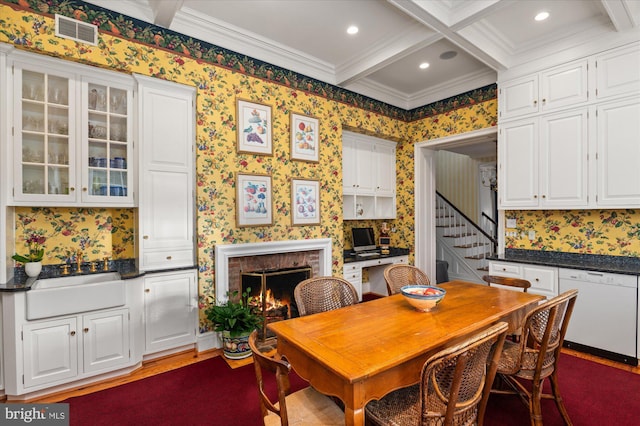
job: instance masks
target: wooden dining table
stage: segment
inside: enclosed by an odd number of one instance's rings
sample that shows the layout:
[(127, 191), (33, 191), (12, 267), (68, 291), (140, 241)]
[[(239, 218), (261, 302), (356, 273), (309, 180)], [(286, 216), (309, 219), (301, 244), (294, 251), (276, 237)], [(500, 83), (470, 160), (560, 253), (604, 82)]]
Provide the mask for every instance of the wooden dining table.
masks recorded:
[(439, 285), (448, 292), (443, 300), (429, 312), (418, 312), (399, 294), (381, 298), (326, 312), (271, 323), (267, 326), (277, 337), (277, 351), (288, 359), (296, 373), (320, 392), (340, 398), (344, 404), (346, 425), (364, 425), (364, 408), (369, 401), (381, 398), (390, 392), (419, 382), (422, 366), (429, 357), (443, 348), (456, 343), (468, 336), (500, 321), (508, 322), (510, 331), (516, 330), (521, 324), (527, 312), (535, 307), (544, 297), (538, 295), (461, 281), (452, 281)]

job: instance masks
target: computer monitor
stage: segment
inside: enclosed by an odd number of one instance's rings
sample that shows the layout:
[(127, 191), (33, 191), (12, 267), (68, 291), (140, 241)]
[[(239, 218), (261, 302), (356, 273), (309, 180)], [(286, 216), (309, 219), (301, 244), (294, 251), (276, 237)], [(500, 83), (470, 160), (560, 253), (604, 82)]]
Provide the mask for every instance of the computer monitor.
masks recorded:
[(367, 251), (376, 249), (376, 246), (374, 232), (372, 227), (368, 227), (364, 228), (352, 228), (353, 247), (353, 251), (358, 252)]

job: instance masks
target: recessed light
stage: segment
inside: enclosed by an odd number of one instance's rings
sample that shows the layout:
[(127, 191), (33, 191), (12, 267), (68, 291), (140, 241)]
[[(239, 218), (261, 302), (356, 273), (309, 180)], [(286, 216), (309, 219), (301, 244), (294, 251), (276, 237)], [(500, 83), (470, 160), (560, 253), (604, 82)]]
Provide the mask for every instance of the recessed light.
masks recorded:
[(427, 62), (424, 62), (419, 65), (420, 70), (421, 69), (426, 69), (431, 65)]
[(451, 59), (455, 57), (458, 53), (455, 51), (444, 51), (439, 57), (440, 59), (445, 60)]
[(357, 33), (358, 33), (359, 29), (357, 26), (353, 25), (349, 27), (348, 26), (347, 33), (353, 35)]
[(548, 18), (549, 17), (549, 13), (545, 11), (544, 11), (537, 14), (534, 19), (537, 21), (542, 21)]

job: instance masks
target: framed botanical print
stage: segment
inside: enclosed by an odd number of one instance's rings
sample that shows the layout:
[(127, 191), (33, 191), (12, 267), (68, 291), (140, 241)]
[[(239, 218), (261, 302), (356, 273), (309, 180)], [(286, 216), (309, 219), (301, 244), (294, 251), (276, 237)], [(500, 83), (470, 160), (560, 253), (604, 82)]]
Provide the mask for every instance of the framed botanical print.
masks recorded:
[(291, 195), (292, 194), (291, 214), (293, 226), (316, 225), (320, 225), (320, 185), (318, 180), (302, 179), (295, 178), (291, 180), (292, 185)]
[(291, 159), (312, 162), (319, 162), (319, 120), (313, 117), (291, 113)]
[(236, 180), (237, 195), (236, 196), (236, 209), (237, 227), (243, 227), (273, 225), (273, 210), (272, 181), (270, 175), (252, 174), (237, 173)]
[(271, 118), (272, 112), (271, 106), (239, 99), (237, 102), (237, 153), (249, 153), (263, 155), (273, 155), (272, 134), (272, 122)]

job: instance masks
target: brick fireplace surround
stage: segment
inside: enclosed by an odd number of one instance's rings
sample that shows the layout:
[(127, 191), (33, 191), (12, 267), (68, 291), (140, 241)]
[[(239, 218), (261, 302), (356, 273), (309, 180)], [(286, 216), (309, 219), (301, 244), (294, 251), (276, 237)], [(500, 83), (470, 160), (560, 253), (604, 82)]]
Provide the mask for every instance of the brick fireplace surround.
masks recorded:
[(331, 239), (311, 239), (309, 240), (298, 240), (240, 244), (219, 245), (215, 247), (215, 283), (216, 300), (221, 301), (227, 300), (227, 291), (241, 290), (241, 273), (301, 266), (311, 266), (314, 277), (319, 276), (332, 275), (332, 248)]

